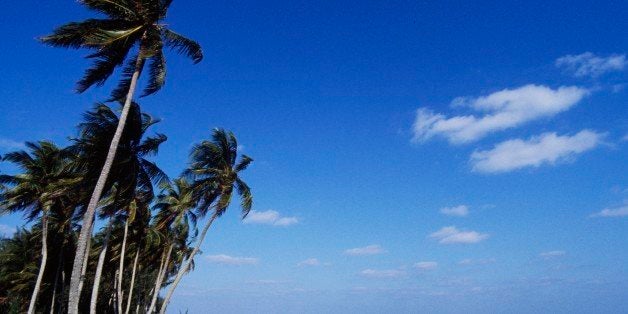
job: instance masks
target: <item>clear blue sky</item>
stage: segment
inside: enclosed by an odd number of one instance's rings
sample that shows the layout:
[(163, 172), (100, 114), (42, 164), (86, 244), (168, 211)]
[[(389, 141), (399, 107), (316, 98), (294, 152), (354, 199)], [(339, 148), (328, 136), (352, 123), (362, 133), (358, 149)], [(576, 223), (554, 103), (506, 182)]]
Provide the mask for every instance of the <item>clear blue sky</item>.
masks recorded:
[[(500, 312), (507, 313), (618, 313), (628, 309), (628, 120), (627, 1), (612, 1), (432, 1), (197, 1), (175, 0), (167, 21), (170, 27), (201, 42), (206, 59), (198, 65), (168, 53), (168, 84), (157, 95), (140, 100), (144, 110), (164, 120), (154, 129), (169, 136), (156, 161), (173, 177), (184, 167), (191, 144), (209, 136), (212, 126), (232, 129), (255, 163), (244, 175), (255, 193), (255, 211), (249, 223), (240, 223), (236, 206), (209, 233), (194, 271), (184, 279), (173, 300), (170, 312), (202, 313), (210, 309), (223, 313), (393, 313), (397, 312), (468, 313)], [(24, 141), (46, 139), (66, 144), (83, 112), (107, 96), (113, 84), (78, 95), (72, 89), (88, 64), (83, 58), (85, 51), (69, 51), (41, 46), (35, 39), (63, 23), (92, 16), (73, 0), (55, 1), (18, 1), (4, 6), (0, 29), (0, 154), (20, 147)], [(0, 226), (5, 234), (22, 224), (21, 216), (0, 216)]]

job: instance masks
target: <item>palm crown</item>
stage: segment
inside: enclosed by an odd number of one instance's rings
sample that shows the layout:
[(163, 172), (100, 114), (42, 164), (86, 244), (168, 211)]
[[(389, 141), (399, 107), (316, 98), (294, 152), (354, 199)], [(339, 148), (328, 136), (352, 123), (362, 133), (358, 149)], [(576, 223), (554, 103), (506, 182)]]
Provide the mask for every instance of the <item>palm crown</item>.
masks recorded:
[[(121, 66), (128, 59), (127, 64), (123, 71), (123, 77), (118, 86), (112, 93), (112, 99), (116, 100), (123, 99), (129, 89), (132, 74), (135, 70), (142, 68), (145, 60), (149, 62), (149, 78), (143, 96), (157, 92), (165, 84), (166, 68), (166, 63), (162, 48), (165, 46), (189, 57), (196, 63), (200, 62), (203, 57), (201, 48), (198, 43), (179, 34), (167, 28), (163, 22), (172, 0), (80, 0), (79, 2), (90, 9), (106, 15), (106, 19), (90, 19), (80, 22), (71, 22), (55, 29), (52, 34), (41, 38), (44, 43), (52, 46), (78, 49), (87, 48), (96, 51), (86, 57), (94, 60), (93, 66), (87, 70), (84, 76), (77, 84), (77, 91), (82, 92), (94, 85), (100, 86), (111, 76), (116, 67)], [(136, 51), (137, 57), (133, 58), (127, 58), (132, 51)]]
[(238, 162), (238, 143), (233, 133), (220, 129), (214, 129), (212, 136), (212, 141), (204, 141), (194, 147), (191, 154), (191, 164), (186, 173), (194, 178), (194, 187), (199, 201), (198, 210), (201, 217), (210, 209), (212, 203), (219, 217), (226, 210), (230, 203), (234, 188), (241, 197), (242, 217), (246, 217), (252, 206), (252, 196), (249, 186), (239, 177), (239, 173), (247, 168), (253, 159), (243, 154)]

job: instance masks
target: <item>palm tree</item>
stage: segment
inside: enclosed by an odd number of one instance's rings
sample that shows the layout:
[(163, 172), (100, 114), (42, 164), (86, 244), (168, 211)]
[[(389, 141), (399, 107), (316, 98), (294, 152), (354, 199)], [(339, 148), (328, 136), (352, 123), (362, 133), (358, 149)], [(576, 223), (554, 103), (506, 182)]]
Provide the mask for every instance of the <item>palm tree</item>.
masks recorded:
[[(112, 93), (112, 99), (119, 100), (124, 99), (124, 105), (118, 126), (111, 142), (106, 161), (103, 166), (83, 219), (83, 225), (77, 244), (77, 253), (75, 257), (71, 279), (69, 309), (72, 314), (78, 312), (80, 275), (87, 250), (87, 241), (91, 234), (94, 215), (117, 150), (118, 142), (121, 137), (139, 77), (147, 60), (150, 73), (143, 95), (149, 95), (158, 91), (165, 84), (165, 59), (162, 49), (165, 45), (189, 57), (196, 63), (201, 61), (203, 55), (199, 44), (167, 28), (163, 22), (172, 0), (81, 0), (80, 2), (88, 8), (108, 16), (104, 19), (90, 19), (80, 22), (72, 22), (55, 29), (52, 34), (41, 39), (45, 44), (57, 47), (74, 48), (86, 48), (96, 51), (86, 57), (95, 60), (93, 67), (87, 70), (84, 77), (78, 82), (77, 91), (82, 92), (94, 85), (102, 85), (112, 74), (115, 68), (127, 63), (123, 71), (123, 77), (118, 86)], [(134, 47), (138, 49), (137, 56), (126, 58)]]
[(160, 194), (154, 207), (157, 212), (155, 220), (155, 228), (165, 234), (166, 244), (167, 250), (164, 251), (153, 289), (153, 294), (151, 298), (151, 302), (147, 313), (154, 313), (157, 303), (158, 296), (168, 271), (173, 249), (178, 242), (181, 246), (178, 250), (187, 249), (186, 242), (188, 236), (190, 225), (196, 226), (197, 218), (193, 210), (196, 206), (197, 201), (194, 195), (194, 191), (191, 185), (185, 177), (181, 177), (174, 180), (172, 184), (166, 184), (162, 185), (163, 192)]
[[(157, 165), (147, 159), (151, 156), (157, 154), (159, 147), (167, 139), (165, 135), (159, 134), (143, 138), (150, 127), (160, 121), (147, 114), (142, 113), (138, 104), (132, 103), (129, 113), (129, 123), (127, 123), (121, 138), (117, 156), (112, 166), (111, 175), (105, 185), (105, 190), (108, 194), (105, 204), (102, 208), (102, 217), (112, 217), (121, 214), (119, 209), (124, 209), (128, 212), (125, 221), (125, 234), (122, 246), (119, 280), (122, 281), (124, 254), (129, 224), (133, 222), (138, 204), (143, 204), (147, 207), (154, 197), (153, 183), (158, 184), (164, 184), (168, 182), (167, 176)], [(113, 135), (118, 124), (118, 117), (111, 108), (103, 104), (98, 104), (95, 109), (86, 113), (84, 117), (84, 122), (79, 125), (81, 135), (69, 149), (77, 154), (75, 165), (84, 173), (84, 182), (93, 183), (97, 175), (97, 169), (101, 163), (109, 140)], [(96, 267), (95, 279), (92, 290), (92, 299), (90, 311), (95, 312), (96, 308), (103, 260), (103, 255)], [(105, 235), (101, 255), (106, 253), (109, 238)]]
[(237, 158), (238, 143), (233, 133), (221, 129), (214, 129), (211, 141), (204, 141), (194, 147), (191, 154), (191, 164), (186, 174), (192, 178), (195, 197), (198, 201), (196, 208), (196, 215), (201, 218), (211, 211), (212, 215), (206, 223), (196, 243), (195, 247), (180, 269), (164, 299), (160, 312), (163, 314), (175, 289), (185, 273), (194, 257), (198, 252), (207, 232), (215, 219), (223, 214), (230, 205), (234, 188), (241, 197), (242, 218), (246, 217), (252, 206), (252, 195), (249, 187), (239, 176), (240, 172), (247, 168), (252, 161), (250, 157), (243, 155), (238, 163)]
[(0, 239), (0, 312), (5, 313), (18, 313), (26, 311), (25, 303), (30, 297), (32, 292), (31, 283), (36, 276), (37, 267), (34, 261), (38, 258), (37, 249), (41, 243), (33, 234), (33, 232), (20, 227), (15, 234), (10, 238)]
[(59, 198), (64, 195), (63, 182), (71, 178), (69, 158), (70, 154), (50, 142), (42, 141), (37, 143), (28, 142), (26, 145), (30, 152), (20, 151), (7, 154), (4, 159), (16, 165), (24, 172), (15, 176), (5, 175), (0, 176), (0, 182), (11, 184), (13, 186), (5, 192), (0, 208), (7, 212), (26, 211), (27, 219), (32, 220), (41, 215), (41, 260), (37, 277), (29, 305), (28, 313), (34, 313), (46, 266), (48, 250), (47, 244), (48, 234), (48, 220), (52, 208), (59, 205)]

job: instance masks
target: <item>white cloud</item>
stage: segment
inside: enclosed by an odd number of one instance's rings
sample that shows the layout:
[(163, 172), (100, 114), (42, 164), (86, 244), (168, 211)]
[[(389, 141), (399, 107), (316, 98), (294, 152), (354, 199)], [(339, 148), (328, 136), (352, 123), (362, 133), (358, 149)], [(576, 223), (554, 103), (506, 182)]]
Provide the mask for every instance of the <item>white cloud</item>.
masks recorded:
[(459, 230), (454, 226), (447, 226), (449, 227), (444, 227), (437, 231), (433, 233), (428, 237), (436, 239), (442, 244), (455, 244), (459, 243), (464, 244), (468, 244), (477, 243), (484, 240), (490, 236), (488, 234), (484, 234), (474, 231), (465, 231)]
[(553, 251), (543, 252), (539, 254), (540, 257), (546, 259), (550, 259), (560, 257), (566, 255), (566, 252), (561, 250), (555, 250), (557, 251)]
[(26, 148), (24, 142), (20, 142), (10, 139), (4, 138), (0, 138), (0, 151), (7, 151), (22, 150)]
[(616, 208), (608, 208), (604, 209), (597, 213), (591, 215), (591, 217), (621, 217), (628, 216), (628, 205), (624, 205)]
[(346, 255), (355, 256), (359, 256), (374, 255), (381, 254), (387, 252), (379, 245), (374, 245), (369, 245), (365, 247), (355, 248), (345, 250), (344, 253)]
[(445, 207), (440, 209), (440, 212), (445, 215), (452, 216), (463, 217), (468, 215), (469, 211), (468, 206), (464, 205), (458, 205), (460, 206), (449, 207)]
[(402, 277), (406, 275), (406, 272), (402, 270), (397, 270), (395, 269), (385, 270), (366, 269), (362, 271), (359, 274), (365, 277), (374, 278), (397, 278)]
[(494, 263), (496, 260), (493, 258), (490, 258), (486, 259), (464, 259), (458, 262), (459, 265), (463, 266), (480, 265), (484, 265)]
[(582, 77), (587, 76), (595, 78), (605, 73), (615, 71), (620, 71), (624, 69), (628, 63), (625, 54), (614, 54), (607, 57), (600, 57), (590, 52), (586, 52), (578, 55), (568, 55), (558, 58), (554, 64), (558, 67), (564, 68), (577, 77)]
[(3, 224), (0, 224), (0, 237), (9, 237), (13, 236), (14, 233), (17, 232), (17, 228), (15, 227)]
[(437, 262), (429, 261), (424, 261), (422, 262), (418, 262), (414, 264), (414, 268), (421, 270), (432, 270), (437, 268), (438, 267), (438, 263)]
[(248, 224), (264, 224), (276, 226), (288, 226), (293, 225), (299, 223), (299, 219), (296, 217), (282, 217), (278, 212), (273, 210), (261, 211), (252, 210), (243, 221), (243, 223)]
[(258, 264), (259, 260), (258, 258), (246, 257), (234, 257), (223, 254), (215, 255), (206, 256), (206, 260), (212, 263), (220, 264), (225, 265), (234, 265), (238, 266), (243, 265), (253, 265)]
[(309, 258), (307, 259), (302, 261), (297, 264), (297, 266), (301, 267), (304, 266), (319, 266), (321, 265), (320, 261), (316, 258)]
[(492, 150), (476, 151), (471, 155), (470, 161), (474, 171), (487, 173), (506, 172), (526, 167), (538, 167), (544, 164), (553, 164), (559, 161), (576, 155), (592, 149), (599, 145), (604, 135), (590, 130), (584, 130), (572, 136), (565, 135), (561, 137), (555, 133), (546, 133), (531, 138), (527, 140), (517, 139), (510, 140), (497, 144)]
[(472, 142), (480, 139), (491, 133), (519, 126), (527, 122), (547, 117), (551, 117), (572, 107), (590, 92), (586, 89), (573, 86), (565, 86), (554, 89), (545, 86), (529, 84), (515, 89), (505, 89), (486, 96), (474, 98), (457, 98), (451, 103), (455, 106), (461, 106), (468, 107), (482, 114), (481, 116), (470, 115), (447, 117), (441, 114), (436, 114), (426, 108), (418, 108), (413, 128), (413, 142), (424, 142), (436, 136), (446, 137), (451, 144), (460, 144)]

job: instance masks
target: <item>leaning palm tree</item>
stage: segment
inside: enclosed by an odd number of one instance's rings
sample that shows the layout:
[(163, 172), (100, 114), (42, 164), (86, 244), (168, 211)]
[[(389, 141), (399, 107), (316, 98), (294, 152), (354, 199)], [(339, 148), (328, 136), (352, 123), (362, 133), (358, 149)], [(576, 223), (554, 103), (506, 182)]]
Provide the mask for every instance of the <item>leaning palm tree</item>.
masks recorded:
[(0, 210), (8, 212), (26, 211), (27, 219), (32, 220), (41, 215), (41, 260), (37, 277), (28, 308), (28, 313), (34, 313), (46, 266), (48, 251), (48, 221), (50, 213), (54, 206), (59, 206), (59, 200), (64, 194), (63, 182), (71, 178), (69, 163), (69, 154), (50, 142), (42, 141), (38, 143), (25, 143), (30, 152), (20, 151), (7, 154), (4, 159), (18, 166), (23, 172), (16, 175), (0, 175), (0, 182), (7, 183), (13, 186), (3, 193), (3, 199), (0, 205)]
[[(113, 163), (111, 173), (105, 185), (107, 196), (101, 209), (101, 218), (120, 216), (121, 209), (126, 211), (125, 226), (125, 235), (122, 247), (122, 257), (120, 261), (120, 270), (119, 279), (121, 283), (123, 272), (124, 251), (129, 224), (133, 219), (137, 204), (149, 204), (154, 197), (153, 183), (158, 184), (168, 184), (168, 178), (161, 169), (147, 158), (157, 153), (160, 145), (167, 140), (166, 135), (144, 136), (149, 128), (160, 121), (140, 111), (140, 106), (133, 101), (129, 114), (129, 121), (126, 125), (118, 149), (119, 151)], [(74, 164), (84, 175), (84, 181), (89, 188), (98, 175), (98, 166), (102, 164), (109, 140), (113, 137), (119, 118), (111, 108), (103, 104), (98, 104), (94, 110), (87, 112), (84, 116), (84, 122), (79, 125), (82, 134), (78, 139), (73, 139), (74, 143), (68, 150), (75, 152), (77, 157)], [(106, 234), (98, 261), (92, 291), (92, 298), (90, 312), (95, 312), (97, 303), (101, 272), (108, 244), (109, 238)], [(110, 231), (112, 226), (108, 226), (107, 235)]]
[(220, 129), (214, 129), (211, 141), (204, 141), (194, 147), (191, 153), (191, 163), (185, 174), (193, 179), (193, 187), (195, 196), (198, 202), (196, 208), (196, 214), (200, 219), (211, 212), (211, 216), (205, 224), (193, 250), (178, 272), (164, 299), (160, 312), (163, 314), (175, 289), (190, 265), (194, 257), (198, 252), (207, 232), (215, 219), (223, 214), (230, 204), (235, 189), (241, 198), (242, 218), (246, 217), (252, 206), (252, 195), (249, 187), (239, 176), (240, 172), (247, 168), (253, 159), (243, 154), (237, 162), (237, 141), (233, 133)]
[[(69, 302), (69, 311), (75, 314), (78, 310), (80, 277), (85, 254), (87, 254), (87, 240), (91, 234), (94, 215), (113, 161), (139, 77), (147, 60), (149, 69), (148, 83), (144, 90), (144, 95), (149, 95), (158, 91), (165, 83), (165, 59), (162, 49), (164, 45), (190, 57), (195, 63), (200, 62), (203, 56), (199, 44), (167, 28), (163, 22), (172, 0), (79, 0), (88, 8), (107, 16), (103, 19), (90, 19), (80, 22), (72, 22), (55, 29), (52, 34), (41, 39), (44, 43), (52, 46), (70, 48), (87, 48), (95, 51), (88, 58), (95, 60), (93, 67), (87, 70), (84, 77), (78, 82), (77, 91), (82, 92), (94, 85), (102, 85), (112, 74), (115, 68), (127, 63), (123, 70), (123, 77), (118, 86), (112, 93), (112, 99), (125, 101), (120, 121), (110, 145), (107, 156), (83, 219), (83, 227), (79, 236), (71, 279)], [(138, 53), (133, 57), (127, 58), (135, 46)]]
[(186, 241), (188, 237), (190, 226), (195, 227), (197, 219), (196, 215), (193, 211), (197, 203), (192, 186), (185, 177), (181, 177), (174, 180), (172, 184), (165, 184), (161, 186), (163, 190), (157, 199), (154, 209), (157, 210), (155, 221), (155, 230), (164, 234), (166, 251), (164, 250), (155, 281), (150, 305), (147, 313), (154, 313), (157, 303), (158, 296), (169, 268), (173, 250), (176, 244), (181, 244), (186, 248)]

